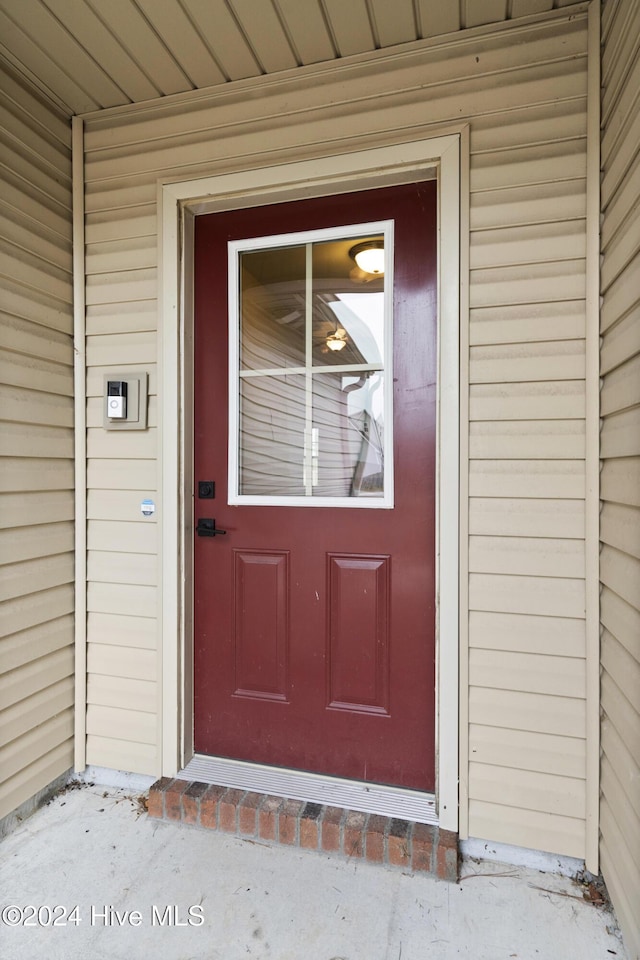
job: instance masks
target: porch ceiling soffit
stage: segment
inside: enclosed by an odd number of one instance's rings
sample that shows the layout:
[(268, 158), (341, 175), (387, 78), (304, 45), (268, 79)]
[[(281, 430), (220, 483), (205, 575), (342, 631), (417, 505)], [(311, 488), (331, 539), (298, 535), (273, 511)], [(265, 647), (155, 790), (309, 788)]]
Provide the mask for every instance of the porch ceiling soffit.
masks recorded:
[(341, 0), (166, 0), (111, 0), (105, 4), (89, 0), (0, 0), (0, 54), (30, 79), (69, 116), (217, 86), (238, 80), (274, 74), (313, 64), (329, 62), (470, 29), (550, 12), (572, 5), (572, 0), (463, 0), (445, 3), (440, 0), (356, 0), (346, 4)]

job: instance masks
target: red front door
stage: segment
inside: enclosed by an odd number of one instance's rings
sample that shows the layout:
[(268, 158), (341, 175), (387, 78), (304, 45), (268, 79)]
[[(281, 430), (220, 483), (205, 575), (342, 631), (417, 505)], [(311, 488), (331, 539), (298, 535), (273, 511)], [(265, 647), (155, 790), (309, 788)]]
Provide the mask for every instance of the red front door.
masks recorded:
[[(436, 221), (436, 184), (429, 182), (202, 216), (196, 219), (195, 272), (195, 518), (203, 529), (195, 539), (195, 749), (199, 753), (432, 791), (435, 779), (435, 639)], [(393, 221), (393, 384), (374, 337), (352, 313), (353, 295), (368, 304), (380, 303), (383, 280), (349, 262), (349, 269), (329, 263), (382, 221)], [(240, 346), (231, 353), (240, 372), (236, 396), (229, 397), (228, 243), (252, 240), (238, 277), (242, 290)], [(393, 442), (382, 467), (384, 428), (377, 398), (392, 390)], [(228, 489), (230, 417), (233, 461), (237, 460), (241, 486)], [(330, 240), (307, 243), (304, 232), (326, 230)], [(213, 481), (215, 497), (203, 497), (199, 482)], [(226, 534), (209, 536), (204, 521), (212, 521)], [(306, 505), (317, 491), (323, 492), (322, 505)], [(387, 504), (393, 458), (393, 507)], [(260, 238), (271, 238), (262, 250)]]

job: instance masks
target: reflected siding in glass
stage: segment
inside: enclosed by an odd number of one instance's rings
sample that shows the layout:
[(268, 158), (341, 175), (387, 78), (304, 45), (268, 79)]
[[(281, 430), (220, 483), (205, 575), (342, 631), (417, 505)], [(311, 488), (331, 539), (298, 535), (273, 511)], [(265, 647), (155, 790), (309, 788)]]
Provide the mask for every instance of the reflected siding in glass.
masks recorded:
[(383, 375), (379, 373), (355, 375), (351, 376), (337, 373), (319, 374), (313, 376), (313, 426), (317, 432), (318, 458), (317, 481), (313, 491), (315, 496), (348, 497), (362, 496), (382, 497), (384, 489), (384, 472)]
[(253, 377), (241, 380), (240, 413), (240, 453), (239, 464), (241, 493), (248, 495), (279, 496), (305, 496), (305, 487), (303, 482), (305, 425), (305, 375)]

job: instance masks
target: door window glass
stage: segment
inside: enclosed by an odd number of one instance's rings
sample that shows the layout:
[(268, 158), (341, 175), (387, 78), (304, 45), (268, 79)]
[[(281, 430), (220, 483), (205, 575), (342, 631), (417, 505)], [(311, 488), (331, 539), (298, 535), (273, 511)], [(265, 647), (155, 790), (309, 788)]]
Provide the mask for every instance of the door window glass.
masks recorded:
[[(230, 242), (230, 502), (315, 506), (393, 506), (391, 375), (392, 312), (392, 221), (334, 230)], [(363, 251), (377, 259), (362, 266), (356, 255)]]

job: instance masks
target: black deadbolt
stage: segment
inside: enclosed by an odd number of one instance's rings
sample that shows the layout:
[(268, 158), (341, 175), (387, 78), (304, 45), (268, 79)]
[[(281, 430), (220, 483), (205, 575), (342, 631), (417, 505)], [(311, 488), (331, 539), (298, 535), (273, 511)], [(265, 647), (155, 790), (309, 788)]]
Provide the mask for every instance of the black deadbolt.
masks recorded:
[(211, 499), (215, 498), (215, 481), (198, 481), (198, 497), (201, 499)]

